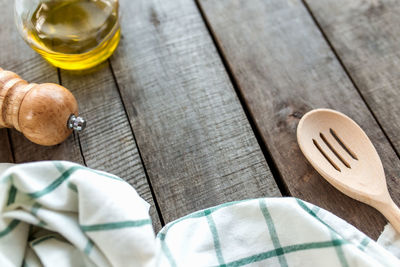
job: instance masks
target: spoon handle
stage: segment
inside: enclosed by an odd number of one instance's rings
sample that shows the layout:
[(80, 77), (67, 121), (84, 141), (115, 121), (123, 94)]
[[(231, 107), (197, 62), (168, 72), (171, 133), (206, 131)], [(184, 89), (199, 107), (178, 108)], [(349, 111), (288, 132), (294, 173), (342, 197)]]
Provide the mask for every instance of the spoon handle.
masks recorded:
[(397, 232), (398, 233), (400, 233), (400, 210), (398, 206), (394, 203), (392, 199), (391, 199), (384, 205), (379, 207), (378, 209), (386, 218)]

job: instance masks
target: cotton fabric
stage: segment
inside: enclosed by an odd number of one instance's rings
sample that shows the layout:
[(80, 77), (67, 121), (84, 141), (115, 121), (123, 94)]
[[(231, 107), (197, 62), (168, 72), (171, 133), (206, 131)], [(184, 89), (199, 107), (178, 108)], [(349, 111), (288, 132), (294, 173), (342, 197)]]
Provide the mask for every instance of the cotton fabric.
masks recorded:
[(375, 242), (349, 224), (332, 214), (316, 206), (295, 198), (262, 198), (228, 203), (195, 212), (168, 224), (155, 237), (149, 215), (149, 206), (130, 185), (114, 175), (90, 169), (72, 162), (52, 161), (16, 165), (0, 163), (0, 266), (188, 266), (400, 266), (400, 260), (395, 256), (399, 251), (399, 237), (389, 224), (379, 241), (382, 245)]

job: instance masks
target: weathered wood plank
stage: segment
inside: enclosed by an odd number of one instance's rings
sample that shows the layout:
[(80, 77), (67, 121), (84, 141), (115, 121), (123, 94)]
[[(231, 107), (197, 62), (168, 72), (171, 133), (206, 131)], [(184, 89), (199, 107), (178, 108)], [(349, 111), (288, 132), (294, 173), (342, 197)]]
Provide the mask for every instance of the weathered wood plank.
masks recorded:
[(279, 192), (262, 153), (205, 26), (194, 2), (190, 0), (148, 0), (130, 1), (121, 1), (121, 8), (125, 14), (122, 18), (122, 30), (123, 38), (117, 53), (111, 60), (135, 135), (164, 219), (167, 222), (193, 211), (227, 201), (264, 196), (278, 196)]
[(63, 143), (53, 147), (45, 147), (33, 144), (27, 140), (18, 132), (12, 130), (12, 141), (15, 154), (16, 162), (23, 162), (43, 160), (67, 160), (85, 164), (92, 168), (108, 171), (120, 176), (133, 185), (140, 195), (152, 205), (151, 213), (155, 230), (159, 229), (161, 225), (155, 210), (151, 194), (131, 130), (110, 70), (108, 64), (80, 75), (64, 72), (60, 72), (61, 82), (58, 77), (57, 69), (52, 67), (26, 45), (18, 34), (14, 25), (12, 5), (6, 4), (5, 0), (0, 0), (0, 4), (5, 8), (4, 15), (0, 17), (0, 21), (3, 25), (0, 34), (0, 66), (15, 72), (25, 79), (32, 82), (60, 82), (72, 91), (78, 100), (81, 114), (88, 120), (88, 127), (81, 135), (74, 134)]
[[(0, 18), (1, 27), (0, 36), (0, 67), (13, 71), (20, 75), (25, 80), (38, 83), (45, 82), (53, 82), (58, 83), (57, 70), (49, 65), (45, 61), (26, 45), (18, 33), (14, 22), (13, 9), (13, 5), (6, 0), (0, 0), (0, 3), (3, 8), (2, 15)], [(52, 147), (45, 147), (33, 144), (15, 130), (11, 130), (12, 143), (16, 162), (21, 162), (54, 159), (61, 159), (74, 161), (82, 163), (82, 161), (77, 140), (72, 135), (67, 141), (60, 145)]]
[(296, 140), (296, 128), (299, 120), (303, 114), (313, 108), (324, 107), (336, 109), (347, 114), (360, 124), (372, 140), (381, 156), (387, 173), (390, 190), (396, 202), (400, 203), (400, 191), (399, 182), (394, 178), (400, 168), (400, 162), (391, 146), (349, 79), (305, 8), (300, 1), (263, 0), (200, 0), (200, 5), (213, 33), (227, 64), (232, 71), (235, 79), (259, 131), (275, 162), (284, 181), (292, 195), (316, 204), (340, 216), (374, 238), (378, 236), (385, 223), (384, 218), (372, 208), (350, 199), (332, 187), (312, 169), (299, 150)]
[(150, 212), (156, 232), (161, 229), (161, 225), (141, 160), (124, 108), (110, 69), (107, 61), (91, 71), (77, 72), (61, 71), (61, 79), (64, 86), (71, 89), (72, 93), (76, 96), (80, 109), (80, 113), (84, 116), (88, 123), (88, 128), (79, 135), (85, 162), (89, 167), (109, 172), (119, 176), (128, 181), (147, 202), (151, 204)]
[(0, 162), (13, 162), (13, 158), (11, 149), (9, 141), (8, 134), (6, 129), (0, 129)]
[(344, 0), (334, 1), (306, 0), (320, 26), (328, 38), (353, 80), (396, 149), (398, 154), (400, 154), (400, 79), (400, 51), (399, 47), (400, 41), (400, 8), (399, 1), (387, 0), (349, 1)]

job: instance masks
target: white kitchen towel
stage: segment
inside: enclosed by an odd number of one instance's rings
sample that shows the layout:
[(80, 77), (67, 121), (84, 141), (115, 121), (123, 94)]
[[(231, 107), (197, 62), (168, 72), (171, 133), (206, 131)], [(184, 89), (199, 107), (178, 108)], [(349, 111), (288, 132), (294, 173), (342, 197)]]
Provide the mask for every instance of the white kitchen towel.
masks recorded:
[(389, 250), (394, 253), (399, 251), (397, 235), (389, 225), (379, 240), (387, 249), (369, 238), (352, 226), (334, 215), (313, 205), (295, 198), (264, 198), (227, 203), (193, 213), (168, 224), (155, 237), (148, 212), (149, 206), (131, 186), (116, 176), (84, 167), (74, 163), (57, 161), (14, 165), (0, 163), (0, 267), (13, 266), (141, 266), (400, 266), (400, 262)]

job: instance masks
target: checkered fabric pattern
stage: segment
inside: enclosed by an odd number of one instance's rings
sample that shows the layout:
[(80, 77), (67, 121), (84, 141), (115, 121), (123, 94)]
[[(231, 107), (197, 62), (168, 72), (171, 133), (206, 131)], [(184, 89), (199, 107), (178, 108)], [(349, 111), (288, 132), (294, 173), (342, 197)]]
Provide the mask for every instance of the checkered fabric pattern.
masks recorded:
[[(0, 164), (0, 266), (196, 266), (400, 266), (400, 261), (386, 249), (344, 221), (330, 213), (313, 205), (295, 198), (264, 198), (227, 203), (193, 213), (168, 224), (155, 237), (148, 212), (149, 206), (131, 186), (116, 176), (84, 167), (70, 162), (41, 162), (20, 165)], [(393, 248), (400, 240), (391, 232), (390, 238), (380, 238)]]

